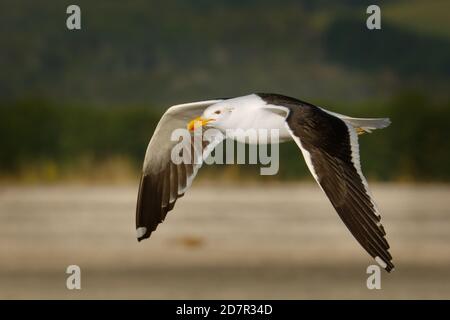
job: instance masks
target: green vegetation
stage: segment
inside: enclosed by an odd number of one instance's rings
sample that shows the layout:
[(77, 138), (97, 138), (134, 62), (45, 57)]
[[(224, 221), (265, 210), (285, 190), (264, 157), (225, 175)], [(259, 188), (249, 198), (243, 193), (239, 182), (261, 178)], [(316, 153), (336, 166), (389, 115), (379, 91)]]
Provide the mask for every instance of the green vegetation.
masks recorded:
[(413, 33), (406, 29), (399, 28), (395, 25), (384, 22), (382, 32), (368, 32), (361, 27), (361, 18), (342, 17), (336, 19), (328, 27), (323, 36), (325, 50), (329, 61), (334, 61), (354, 69), (376, 72), (380, 70), (386, 70), (397, 75), (406, 81), (407, 77), (412, 77), (422, 82), (425, 78), (444, 81), (450, 75), (450, 41), (445, 38)]
[[(382, 4), (382, 30), (369, 32), (365, 26), (369, 1), (347, 0), (337, 2), (298, 0), (272, 1), (268, 0), (164, 1), (138, 0), (130, 2), (78, 0), (82, 13), (82, 30), (69, 32), (65, 26), (66, 8), (71, 1), (34, 1), (20, 0), (11, 5), (1, 1), (0, 36), (2, 40), (0, 55), (0, 178), (53, 181), (63, 178), (119, 179), (137, 175), (151, 134), (164, 108), (175, 103), (241, 95), (253, 92), (277, 92), (310, 101), (335, 111), (355, 116), (391, 117), (393, 123), (390, 128), (361, 137), (363, 166), (368, 176), (383, 180), (450, 181), (449, 130), (445, 127), (450, 115), (450, 41), (447, 14), (449, 7), (448, 1), (393, 0)], [(280, 149), (282, 157), (279, 176), (266, 179), (297, 179), (305, 176), (307, 171), (294, 144), (284, 144)], [(203, 174), (226, 172), (226, 177), (256, 176), (256, 166), (211, 166)]]
[(390, 21), (419, 32), (434, 35), (441, 35), (450, 38), (450, 21), (448, 18), (448, 14), (450, 11), (450, 2), (446, 0), (432, 0), (430, 1), (420, 0), (393, 2), (384, 6), (383, 17)]
[[(62, 178), (104, 178), (110, 180), (121, 176), (126, 177), (138, 174), (148, 142), (161, 114), (143, 106), (112, 108), (77, 106), (62, 106), (40, 101), (24, 101), (0, 107), (0, 134), (3, 138), (0, 144), (0, 175), (4, 177), (17, 177), (27, 180), (42, 180), (50, 181)], [(431, 180), (450, 181), (448, 166), (450, 162), (450, 140), (447, 121), (450, 117), (450, 102), (431, 102), (423, 96), (412, 94), (404, 94), (384, 104), (362, 104), (343, 107), (325, 105), (335, 111), (357, 116), (389, 116), (393, 123), (389, 128), (361, 136), (361, 150), (364, 170), (369, 177), (385, 180), (393, 180), (426, 181)], [(281, 162), (279, 175), (268, 179), (298, 179), (308, 174), (295, 143), (288, 143), (280, 146)], [(256, 175), (257, 166), (233, 166), (233, 172), (250, 176)], [(206, 172), (216, 173), (225, 169), (218, 165), (207, 168)]]
[(62, 106), (46, 103), (42, 101), (24, 101), (0, 108), (0, 133), (3, 138), (1, 142), (0, 166), (3, 176), (9, 176), (36, 177), (45, 180), (52, 180), (67, 176), (96, 176), (96, 171), (105, 166), (109, 169), (112, 160), (117, 166), (117, 170), (124, 170), (131, 166), (135, 172), (142, 159), (145, 148), (160, 116), (152, 113), (150, 109), (141, 107), (118, 108), (112, 109), (89, 107)]
[[(340, 2), (296, 0), (281, 1), (227, 0), (186, 2), (182, 0), (117, 2), (80, 0), (76, 3), (82, 8), (82, 31), (68, 31), (65, 26), (65, 11), (69, 1), (22, 1), (9, 6), (5, 3), (0, 4), (0, 36), (3, 42), (0, 57), (2, 72), (0, 76), (0, 99), (17, 100), (38, 96), (51, 100), (77, 104), (114, 105), (144, 104), (162, 108), (173, 103), (208, 98), (234, 96), (251, 92), (278, 92), (311, 100), (326, 100), (367, 101), (372, 99), (387, 98), (406, 88), (419, 88), (427, 93), (446, 92), (449, 85), (449, 38), (437, 32), (418, 33), (423, 21), (411, 18), (408, 25), (399, 20), (391, 19), (389, 13), (391, 6), (399, 5), (403, 15), (416, 11), (416, 2), (393, 0), (382, 6), (382, 32), (369, 32), (365, 26), (367, 1), (348, 0)], [(445, 13), (448, 6), (440, 2), (427, 4), (426, 16), (431, 18)]]

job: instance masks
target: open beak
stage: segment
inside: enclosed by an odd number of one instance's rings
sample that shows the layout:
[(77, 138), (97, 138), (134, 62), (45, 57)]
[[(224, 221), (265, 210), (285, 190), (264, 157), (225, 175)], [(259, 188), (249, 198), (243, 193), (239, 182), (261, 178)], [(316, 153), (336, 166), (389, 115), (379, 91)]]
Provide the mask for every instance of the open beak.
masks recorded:
[(187, 129), (190, 131), (194, 131), (196, 127), (197, 128), (205, 126), (206, 124), (214, 120), (212, 119), (206, 119), (201, 117), (197, 117), (189, 122), (187, 126)]

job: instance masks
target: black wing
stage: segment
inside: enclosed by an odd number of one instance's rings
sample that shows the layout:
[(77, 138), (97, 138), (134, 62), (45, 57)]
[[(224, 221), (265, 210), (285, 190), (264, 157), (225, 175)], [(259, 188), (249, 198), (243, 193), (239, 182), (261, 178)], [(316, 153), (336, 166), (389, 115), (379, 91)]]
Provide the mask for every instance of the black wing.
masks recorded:
[(287, 118), (287, 124), (295, 141), (301, 149), (310, 170), (338, 213), (344, 223), (363, 248), (384, 268), (389, 272), (394, 268), (391, 255), (388, 250), (390, 246), (385, 238), (386, 233), (380, 221), (380, 216), (376, 206), (371, 197), (366, 180), (361, 171), (359, 156), (359, 149), (356, 130), (350, 125), (317, 107), (302, 102), (296, 106), (289, 105), (290, 112)]

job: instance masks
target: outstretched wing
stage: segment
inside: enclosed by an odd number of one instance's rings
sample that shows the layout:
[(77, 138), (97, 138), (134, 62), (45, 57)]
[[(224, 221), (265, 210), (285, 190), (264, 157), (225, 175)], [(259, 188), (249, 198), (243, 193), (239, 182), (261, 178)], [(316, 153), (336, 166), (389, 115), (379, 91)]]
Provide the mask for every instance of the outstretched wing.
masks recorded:
[(171, 157), (172, 149), (180, 142), (171, 140), (172, 133), (177, 129), (185, 129), (189, 120), (201, 115), (206, 107), (223, 100), (210, 100), (173, 106), (167, 110), (160, 120), (148, 145), (145, 157), (138, 193), (136, 212), (136, 227), (137, 237), (139, 241), (149, 237), (156, 228), (165, 218), (168, 211), (172, 210), (177, 199), (184, 195), (185, 191), (189, 188), (203, 161), (220, 141), (221, 137), (202, 142), (201, 148), (194, 148), (192, 144), (190, 161), (184, 161), (178, 164), (172, 161)]
[(367, 182), (361, 171), (357, 133), (351, 124), (315, 106), (301, 103), (302, 105), (289, 107), (290, 111), (286, 121), (287, 126), (293, 138), (299, 147), (312, 174), (333, 205), (342, 220), (353, 235), (365, 250), (384, 268), (389, 272), (394, 268), (391, 255), (388, 250), (390, 246), (385, 238), (386, 233), (380, 221), (380, 215), (369, 191)]

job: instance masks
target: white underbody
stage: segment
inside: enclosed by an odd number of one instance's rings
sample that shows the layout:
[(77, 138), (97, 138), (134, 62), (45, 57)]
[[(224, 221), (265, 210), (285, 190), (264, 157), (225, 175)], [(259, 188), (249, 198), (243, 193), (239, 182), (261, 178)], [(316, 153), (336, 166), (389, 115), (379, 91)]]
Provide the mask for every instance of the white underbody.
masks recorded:
[[(276, 130), (278, 137), (277, 141), (273, 141), (270, 143), (283, 142), (293, 140), (291, 135), (286, 127), (286, 118), (289, 112), (289, 108), (269, 105), (257, 95), (252, 94), (247, 96), (227, 100), (223, 102), (219, 102), (216, 106), (223, 105), (231, 105), (235, 107), (234, 111), (227, 120), (219, 123), (212, 122), (210, 126), (220, 130), (225, 134), (226, 132), (226, 137), (243, 143), (259, 144), (263, 141), (268, 141), (261, 135), (270, 136), (272, 130)], [(255, 132), (259, 135), (257, 140), (249, 139), (249, 134)], [(273, 108), (279, 109), (280, 113), (273, 113)]]

